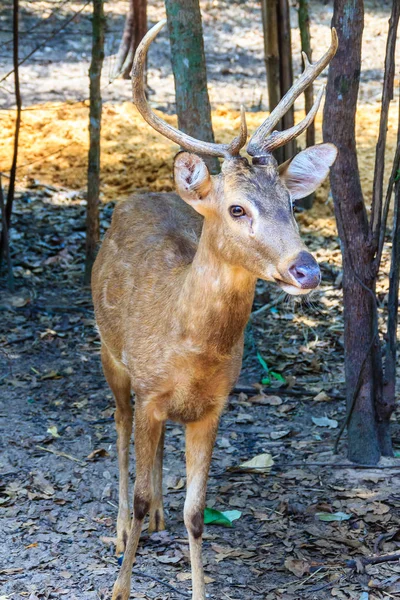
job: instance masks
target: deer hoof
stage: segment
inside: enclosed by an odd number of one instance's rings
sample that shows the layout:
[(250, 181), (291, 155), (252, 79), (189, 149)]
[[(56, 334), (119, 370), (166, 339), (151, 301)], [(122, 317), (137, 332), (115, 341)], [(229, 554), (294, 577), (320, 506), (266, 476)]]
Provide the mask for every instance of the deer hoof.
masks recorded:
[(127, 542), (129, 529), (127, 528), (123, 528), (121, 535), (118, 531), (117, 538), (115, 554), (117, 556), (123, 555), (126, 549)]
[(112, 600), (129, 600), (130, 592), (130, 591), (129, 587), (124, 586), (118, 583), (118, 579), (114, 586), (112, 594)]

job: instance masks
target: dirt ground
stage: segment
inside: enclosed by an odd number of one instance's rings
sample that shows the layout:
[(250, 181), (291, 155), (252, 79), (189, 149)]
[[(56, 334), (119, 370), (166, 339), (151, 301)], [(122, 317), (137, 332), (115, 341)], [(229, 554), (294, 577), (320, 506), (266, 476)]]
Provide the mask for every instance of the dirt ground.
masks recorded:
[[(87, 98), (88, 15), (84, 12), (68, 35), (58, 35), (25, 65), (22, 75), (24, 107), (17, 198), (12, 236), (16, 294), (8, 294), (0, 282), (0, 600), (108, 600), (118, 569), (114, 543), (117, 508), (117, 468), (113, 399), (101, 372), (98, 335), (95, 331), (90, 291), (82, 287), (84, 242), (87, 105), (76, 101)], [(388, 556), (400, 550), (400, 468), (398, 458), (382, 460), (376, 468), (352, 468), (345, 459), (346, 436), (341, 440), (338, 456), (331, 451), (344, 417), (343, 335), (340, 250), (326, 184), (312, 211), (299, 215), (300, 227), (308, 245), (322, 266), (323, 287), (301, 305), (286, 299), (274, 287), (258, 284), (253, 317), (246, 339), (246, 354), (239, 389), (232, 395), (221, 422), (210, 475), (207, 506), (223, 511), (236, 510), (242, 514), (230, 528), (206, 525), (204, 552), (208, 597), (214, 600), (322, 600), (326, 599), (379, 600), (400, 597), (400, 560), (364, 565), (371, 556)], [(249, 111), (249, 128), (255, 128), (265, 115), (251, 111), (266, 105), (259, 8), (257, 2), (215, 2), (202, 3), (215, 132), (222, 142), (237, 128), (237, 87)], [(105, 80), (101, 230), (103, 235), (110, 222), (114, 203), (137, 189), (172, 189), (170, 163), (176, 149), (143, 126), (129, 103), (129, 82), (117, 80), (110, 86)], [(149, 535), (145, 527), (134, 569), (131, 598), (171, 600), (190, 596), (190, 569), (183, 517), (185, 482), (183, 429), (171, 423), (167, 429), (164, 479), (167, 532)], [(374, 146), (379, 114), (378, 98), (389, 3), (367, 2), (362, 101), (357, 124), (363, 186), (369, 199)], [(173, 94), (165, 33), (150, 56), (150, 81), (155, 106), (173, 113)], [(13, 115), (10, 83), (0, 89), (1, 112), (0, 171), (9, 167)], [(316, 56), (328, 40), (332, 3), (311, 2)], [(106, 3), (113, 15), (108, 36), (108, 55), (116, 50), (123, 21), (124, 2)], [(24, 3), (24, 27), (30, 28), (39, 14), (48, 15), (53, 2)], [(266, 374), (257, 352), (271, 369), (284, 377), (289, 387), (281, 388), (278, 381), (262, 393), (255, 388)], [(248, 472), (239, 467), (245, 461), (267, 452), (274, 462), (268, 472)], [(386, 249), (378, 291), (382, 327), (387, 289), (388, 256)], [(66, 3), (49, 24), (50, 31), (82, 3)], [(393, 436), (397, 457), (400, 451), (399, 408), (393, 416)], [(0, 40), (8, 40), (9, 12), (2, 6)], [(396, 106), (390, 118), (388, 153), (393, 150)], [(150, 3), (150, 18), (153, 23), (162, 15), (161, 3)], [(10, 69), (8, 45), (0, 53), (0, 70)], [(23, 54), (42, 38), (25, 36)], [(113, 62), (108, 57), (105, 70), (107, 78)]]

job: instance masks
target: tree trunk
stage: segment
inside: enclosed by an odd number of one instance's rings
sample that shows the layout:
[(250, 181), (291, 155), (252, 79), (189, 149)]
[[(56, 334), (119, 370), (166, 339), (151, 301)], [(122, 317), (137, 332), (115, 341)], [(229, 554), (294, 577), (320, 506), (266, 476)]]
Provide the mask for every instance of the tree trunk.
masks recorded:
[[(301, 41), (301, 49), (306, 55), (309, 61), (312, 62), (312, 56), (309, 13), (308, 0), (299, 0), (298, 9), (298, 18)], [(311, 84), (304, 90), (305, 106), (305, 113), (307, 114), (312, 108), (314, 100), (313, 84)], [(315, 123), (314, 119), (306, 130), (306, 147), (314, 146), (315, 142)], [(314, 194), (310, 194), (299, 203), (302, 208), (310, 209), (312, 207), (314, 199)], [(306, 66), (303, 57), (302, 60), (303, 71)]]
[[(288, 91), (293, 84), (292, 50), (291, 47), (291, 36), (290, 13), (289, 0), (278, 0), (278, 34), (280, 62), (280, 78), (281, 98)], [(284, 115), (282, 121), (282, 129), (288, 129), (294, 125), (294, 105)], [(284, 146), (283, 152), (284, 156), (283, 159), (286, 160), (292, 157), (296, 154), (296, 142), (295, 139)]]
[(15, 186), (17, 166), (20, 126), (21, 122), (22, 102), (20, 90), (19, 71), (19, 0), (13, 0), (13, 61), (14, 83), (14, 88), (17, 112), (15, 125), (13, 155), (6, 203), (2, 215), (4, 222), (0, 239), (0, 267), (3, 258), (7, 251), (9, 259), (9, 233), (11, 222), (11, 218), (15, 192)]
[[(281, 99), (280, 78), (280, 60), (279, 56), (278, 23), (278, 15), (277, 0), (262, 0), (261, 6), (262, 11), (264, 46), (264, 56), (266, 67), (269, 109), (270, 113), (275, 108)], [(279, 164), (284, 161), (284, 153), (283, 148), (279, 148), (273, 153)], [(281, 129), (281, 123), (279, 122), (276, 127), (277, 131)]]
[(88, 181), (87, 204), (86, 235), (86, 256), (84, 281), (86, 285), (90, 283), (92, 267), (95, 259), (100, 236), (99, 231), (99, 198), (100, 176), (100, 142), (102, 103), (101, 94), (101, 74), (104, 55), (104, 11), (103, 0), (93, 0), (92, 41), (92, 58), (89, 71), (90, 85), (89, 135), (90, 141), (88, 161)]
[(130, 79), (134, 57), (137, 48), (143, 38), (147, 32), (147, 0), (132, 0), (133, 8), (133, 20), (132, 24), (133, 28), (132, 32), (131, 45), (123, 67), (122, 74), (124, 79)]
[[(179, 129), (198, 139), (210, 142), (214, 142), (211, 118), (211, 110), (207, 87), (207, 78), (203, 39), (201, 14), (198, 0), (167, 0), (165, 2), (171, 46), (171, 60), (175, 83), (176, 101), (176, 107)], [(216, 172), (220, 169), (218, 159), (213, 157), (203, 157), (212, 172)]]
[(336, 27), (339, 39), (339, 48), (330, 65), (323, 125), (324, 141), (333, 143), (339, 148), (338, 157), (331, 170), (331, 184), (343, 260), (343, 287), (345, 342), (345, 367), (347, 394), (348, 428), (348, 454), (350, 461), (376, 464), (382, 453), (388, 454), (388, 423), (377, 423), (376, 406), (382, 400), (382, 364), (377, 327), (377, 309), (375, 297), (375, 281), (372, 267), (373, 253), (368, 243), (369, 227), (360, 181), (357, 158), (355, 134), (355, 120), (361, 63), (361, 47), (364, 18), (363, 0), (335, 0), (333, 21), (332, 25)]
[(141, 40), (147, 32), (147, 0), (130, 0), (127, 17), (125, 22), (124, 29), (113, 72), (113, 78), (117, 78), (120, 73), (125, 80), (130, 78), (135, 52)]
[(0, 270), (4, 256), (6, 259), (6, 264), (7, 284), (8, 288), (12, 293), (14, 290), (14, 280), (11, 259), (9, 240), (7, 220), (6, 217), (6, 210), (2, 186), (1, 173), (0, 174), (0, 207), (2, 227), (2, 245), (0, 251)]
[[(298, 13), (298, 17), (301, 40), (301, 49), (307, 56), (309, 61), (312, 62), (312, 50), (311, 46), (310, 23), (308, 0), (299, 0)], [(307, 113), (311, 110), (314, 100), (313, 83), (306, 88), (304, 92), (305, 102), (305, 112)], [(315, 124), (314, 120), (307, 129), (306, 132), (306, 146), (308, 147), (315, 144)], [(303, 70), (305, 67), (304, 60), (302, 60)]]

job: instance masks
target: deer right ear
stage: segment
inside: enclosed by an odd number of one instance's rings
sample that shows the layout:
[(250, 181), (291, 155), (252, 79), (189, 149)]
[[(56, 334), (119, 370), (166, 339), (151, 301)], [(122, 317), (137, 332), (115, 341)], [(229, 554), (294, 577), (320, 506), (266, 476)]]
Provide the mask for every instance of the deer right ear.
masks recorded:
[(197, 211), (203, 215), (204, 209), (205, 201), (211, 189), (212, 183), (208, 169), (203, 160), (195, 154), (185, 152), (181, 152), (175, 157), (174, 166), (174, 178), (177, 192), (182, 199), (193, 207)]

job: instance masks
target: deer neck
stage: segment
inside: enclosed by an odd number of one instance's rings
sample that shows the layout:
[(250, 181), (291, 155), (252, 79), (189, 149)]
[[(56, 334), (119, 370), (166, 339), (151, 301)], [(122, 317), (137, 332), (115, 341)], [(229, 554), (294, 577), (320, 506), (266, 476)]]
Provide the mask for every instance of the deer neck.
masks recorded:
[(198, 347), (208, 349), (212, 346), (217, 352), (226, 355), (240, 340), (249, 317), (254, 296), (256, 277), (244, 269), (230, 264), (221, 257), (218, 251), (218, 231), (205, 221), (196, 254), (186, 274), (180, 297), (182, 324), (181, 332), (192, 343)]

